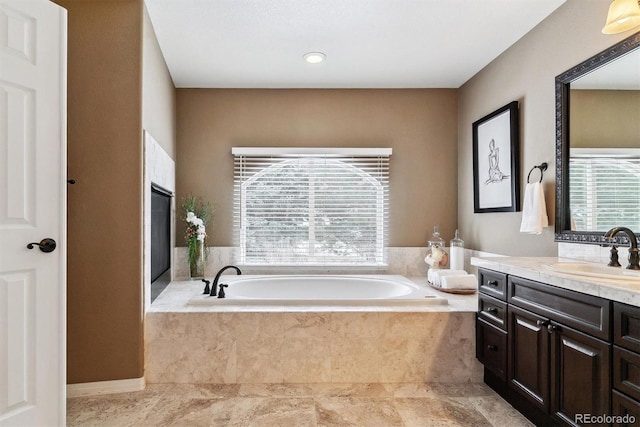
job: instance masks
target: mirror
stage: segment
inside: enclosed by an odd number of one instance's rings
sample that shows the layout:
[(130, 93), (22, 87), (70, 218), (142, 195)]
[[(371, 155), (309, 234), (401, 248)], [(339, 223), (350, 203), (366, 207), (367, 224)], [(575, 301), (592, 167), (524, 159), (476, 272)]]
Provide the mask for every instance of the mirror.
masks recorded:
[[(579, 64), (556, 77), (556, 212), (555, 241), (598, 244), (604, 243), (603, 234), (613, 226), (625, 226), (632, 229), (640, 238), (640, 140), (640, 33), (637, 33)], [(627, 242), (625, 237), (618, 236), (619, 243)]]

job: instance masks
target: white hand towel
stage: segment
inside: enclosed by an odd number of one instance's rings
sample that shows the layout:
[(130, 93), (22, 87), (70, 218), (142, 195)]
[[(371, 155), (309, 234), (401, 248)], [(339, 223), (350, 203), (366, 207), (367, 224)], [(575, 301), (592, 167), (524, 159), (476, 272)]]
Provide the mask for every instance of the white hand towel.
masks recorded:
[(428, 273), (428, 278), (429, 282), (440, 287), (442, 278), (446, 276), (457, 275), (467, 275), (467, 272), (463, 270), (438, 269), (437, 269), (430, 269)]
[(543, 228), (548, 226), (548, 219), (545, 200), (544, 196), (543, 187), (540, 182), (535, 182), (526, 184), (522, 214), (522, 220), (520, 230), (521, 233), (540, 234)]
[(441, 287), (445, 289), (477, 289), (477, 279), (475, 275), (469, 274), (467, 275), (457, 275), (445, 276), (441, 278)]

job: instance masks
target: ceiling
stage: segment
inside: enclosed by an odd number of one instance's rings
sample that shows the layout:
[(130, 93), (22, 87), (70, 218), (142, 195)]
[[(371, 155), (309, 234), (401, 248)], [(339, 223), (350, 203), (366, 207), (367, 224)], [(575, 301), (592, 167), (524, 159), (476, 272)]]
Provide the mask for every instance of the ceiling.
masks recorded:
[[(564, 0), (144, 0), (175, 87), (214, 88), (458, 88), (560, 6)], [(319, 64), (308, 64), (303, 59), (304, 53), (318, 51), (326, 53), (326, 60)]]

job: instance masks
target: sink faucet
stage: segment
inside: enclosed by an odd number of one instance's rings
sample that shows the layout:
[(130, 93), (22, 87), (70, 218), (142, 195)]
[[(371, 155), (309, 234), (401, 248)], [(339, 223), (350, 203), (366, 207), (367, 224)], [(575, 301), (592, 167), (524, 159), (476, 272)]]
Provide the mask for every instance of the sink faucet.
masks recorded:
[[(640, 270), (640, 251), (638, 248), (637, 239), (633, 231), (628, 228), (624, 227), (614, 227), (605, 233), (604, 236), (605, 239), (611, 239), (620, 232), (622, 232), (626, 234), (628, 238), (630, 246), (628, 259), (629, 263), (626, 268), (634, 270)], [(613, 251), (612, 254), (613, 257)]]
[[(215, 277), (215, 278), (211, 287), (210, 296), (216, 296), (217, 294), (217, 288), (220, 277), (225, 270), (230, 269), (235, 269), (238, 276), (242, 274), (241, 270), (237, 267), (232, 265), (227, 265), (219, 270)], [(221, 288), (221, 290), (222, 291), (224, 296), (224, 292)]]

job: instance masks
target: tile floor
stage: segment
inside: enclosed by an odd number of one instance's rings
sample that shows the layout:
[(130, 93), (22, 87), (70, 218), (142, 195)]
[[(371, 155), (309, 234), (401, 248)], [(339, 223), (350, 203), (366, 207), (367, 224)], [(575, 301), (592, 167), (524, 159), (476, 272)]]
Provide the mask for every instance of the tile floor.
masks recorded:
[(151, 384), (142, 392), (71, 398), (67, 402), (67, 421), (69, 426), (279, 426), (285, 427), (320, 426), (361, 426), (366, 427), (407, 426), (431, 427), (448, 426), (533, 426), (526, 419), (484, 384), (374, 384)]

